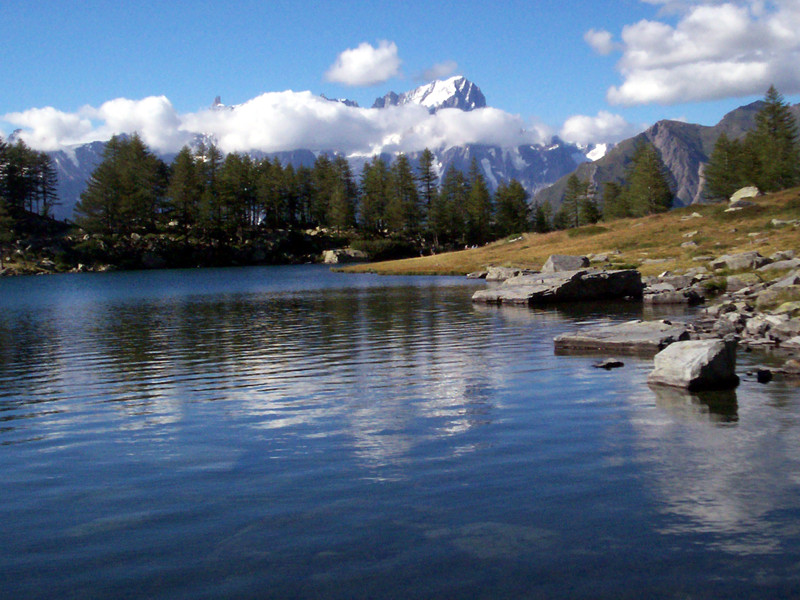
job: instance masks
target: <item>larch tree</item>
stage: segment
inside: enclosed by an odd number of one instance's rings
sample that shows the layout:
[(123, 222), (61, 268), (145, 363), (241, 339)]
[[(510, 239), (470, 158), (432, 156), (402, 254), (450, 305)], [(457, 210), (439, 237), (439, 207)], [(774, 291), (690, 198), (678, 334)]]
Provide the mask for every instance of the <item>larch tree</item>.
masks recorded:
[(496, 232), (498, 236), (502, 237), (513, 234), (527, 231), (530, 225), (529, 217), (530, 211), (528, 204), (528, 194), (518, 180), (512, 179), (509, 183), (501, 182), (495, 193), (495, 216)]
[(791, 187), (800, 183), (800, 141), (798, 137), (798, 127), (788, 105), (774, 87), (771, 85), (765, 96), (765, 105), (755, 116), (755, 128), (746, 136), (746, 142), (752, 147), (757, 163), (756, 184), (764, 191), (775, 191)]
[(485, 179), (475, 158), (472, 159), (468, 180), (469, 191), (467, 197), (467, 230), (468, 244), (482, 244), (487, 242), (491, 239), (493, 206), (491, 197)]
[(651, 143), (640, 142), (636, 147), (627, 175), (627, 186), (626, 190), (627, 198), (633, 216), (639, 216), (666, 211), (671, 207), (673, 196), (666, 178), (663, 165), (658, 153)]

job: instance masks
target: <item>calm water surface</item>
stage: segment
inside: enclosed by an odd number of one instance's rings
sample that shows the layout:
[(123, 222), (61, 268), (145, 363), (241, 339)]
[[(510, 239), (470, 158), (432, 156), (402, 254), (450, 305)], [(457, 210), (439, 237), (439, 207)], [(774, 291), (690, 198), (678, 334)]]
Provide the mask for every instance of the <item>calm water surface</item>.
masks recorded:
[[(637, 307), (552, 310), (502, 310), (471, 305), (472, 284), (453, 278), (385, 278), (334, 274), (318, 266), (70, 275), (0, 280), (0, 598), (774, 598), (800, 595), (800, 393), (782, 382), (759, 385), (746, 376), (735, 394), (698, 397), (652, 390), (644, 384), (652, 362), (626, 358), (624, 369), (608, 372), (590, 367), (597, 358), (553, 356), (552, 337), (579, 325), (640, 317)], [(740, 355), (741, 375), (754, 358)]]

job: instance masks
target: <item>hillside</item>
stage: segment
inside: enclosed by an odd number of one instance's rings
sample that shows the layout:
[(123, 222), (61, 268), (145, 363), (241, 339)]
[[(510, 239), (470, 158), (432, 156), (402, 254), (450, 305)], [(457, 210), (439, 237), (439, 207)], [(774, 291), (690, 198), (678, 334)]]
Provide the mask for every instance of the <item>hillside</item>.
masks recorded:
[[(381, 274), (465, 274), (492, 266), (507, 266), (525, 268), (540, 268), (550, 254), (588, 255), (593, 254), (608, 254), (611, 266), (636, 266), (645, 276), (667, 271), (679, 271), (705, 265), (708, 260), (701, 257), (714, 257), (735, 252), (755, 250), (766, 256), (778, 251), (790, 249), (800, 252), (800, 187), (753, 199), (755, 204), (735, 212), (725, 212), (728, 204), (709, 204), (684, 208), (636, 219), (626, 219), (544, 234), (527, 233), (515, 239), (495, 242), (479, 248), (450, 253), (389, 262), (358, 265), (343, 269), (350, 272), (373, 272)], [(773, 220), (784, 221), (798, 220), (796, 224), (773, 224)]]
[[(757, 101), (748, 105), (740, 107), (728, 113), (713, 127), (663, 119), (643, 132), (618, 144), (604, 156), (596, 161), (579, 165), (573, 172), (582, 180), (589, 180), (596, 185), (600, 195), (604, 183), (610, 181), (622, 183), (636, 146), (641, 141), (649, 142), (656, 148), (664, 164), (670, 185), (675, 197), (675, 206), (686, 206), (703, 202), (703, 170), (720, 135), (724, 132), (730, 139), (740, 139), (755, 125), (755, 116), (764, 105), (764, 101)], [(534, 198), (534, 202), (542, 203), (547, 202), (556, 209), (560, 205), (570, 173), (557, 180), (555, 184), (537, 193)], [(800, 105), (795, 105), (790, 108), (796, 119), (800, 120)]]

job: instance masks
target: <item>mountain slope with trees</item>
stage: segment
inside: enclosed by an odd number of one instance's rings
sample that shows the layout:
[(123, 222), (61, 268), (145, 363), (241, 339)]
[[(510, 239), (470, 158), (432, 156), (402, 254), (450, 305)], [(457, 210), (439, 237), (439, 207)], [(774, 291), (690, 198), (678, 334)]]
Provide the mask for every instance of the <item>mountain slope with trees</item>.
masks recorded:
[[(642, 133), (619, 143), (599, 160), (579, 165), (574, 172), (562, 177), (553, 185), (535, 194), (534, 204), (548, 204), (553, 207), (560, 206), (570, 176), (574, 174), (579, 180), (592, 182), (601, 197), (608, 182), (620, 185), (624, 183), (628, 166), (632, 160), (638, 144), (652, 144), (664, 165), (666, 178), (674, 197), (673, 206), (685, 206), (706, 201), (705, 186), (705, 169), (710, 160), (717, 140), (724, 134), (729, 140), (739, 140), (756, 127), (756, 117), (768, 103), (764, 99), (736, 109), (727, 114), (713, 127), (668, 120), (660, 121)], [(800, 119), (800, 104), (786, 108), (795, 119)]]

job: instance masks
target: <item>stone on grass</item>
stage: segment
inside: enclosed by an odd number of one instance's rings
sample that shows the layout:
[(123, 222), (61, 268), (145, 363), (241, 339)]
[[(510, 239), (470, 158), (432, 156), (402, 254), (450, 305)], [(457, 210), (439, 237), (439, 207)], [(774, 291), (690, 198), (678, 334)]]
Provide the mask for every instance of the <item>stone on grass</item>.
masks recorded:
[(741, 199), (759, 197), (761, 193), (758, 187), (754, 186), (746, 186), (736, 191), (730, 198), (730, 202), (734, 202)]
[(724, 255), (714, 260), (710, 264), (711, 268), (716, 270), (723, 269), (727, 269), (734, 271), (749, 269), (756, 269), (770, 262), (769, 258), (763, 257), (757, 250), (729, 255)]
[(670, 345), (654, 357), (654, 369), (648, 377), (649, 384), (674, 386), (691, 390), (728, 389), (738, 386), (739, 378), (735, 373), (736, 355), (736, 342), (719, 339), (679, 341)]
[(796, 269), (800, 268), (800, 259), (795, 258), (791, 258), (770, 263), (758, 268), (758, 271), (787, 270)]

